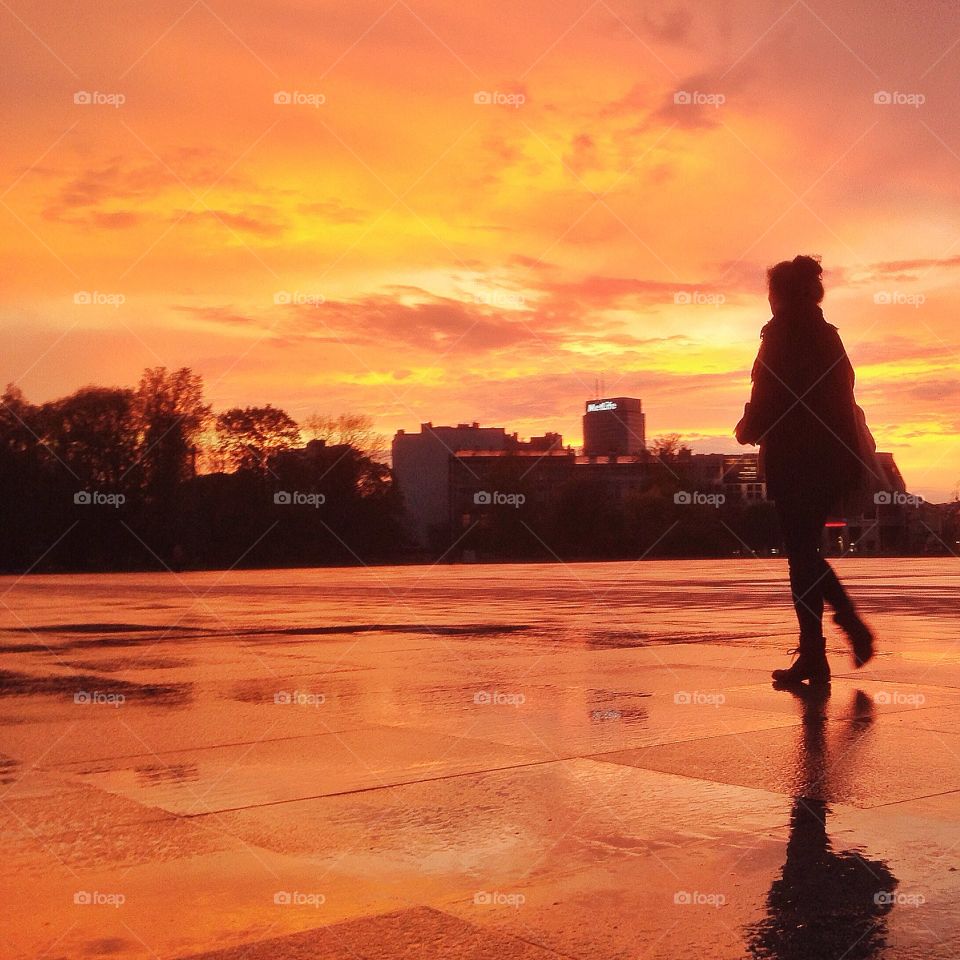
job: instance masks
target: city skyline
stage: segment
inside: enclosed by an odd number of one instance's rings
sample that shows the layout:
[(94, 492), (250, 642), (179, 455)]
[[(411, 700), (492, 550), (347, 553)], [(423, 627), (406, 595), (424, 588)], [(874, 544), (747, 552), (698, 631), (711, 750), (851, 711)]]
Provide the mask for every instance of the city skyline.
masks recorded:
[(0, 300), (4, 374), (37, 403), (89, 383), (127, 385), (147, 366), (191, 367), (203, 376), (215, 407), (273, 403), (300, 420), (312, 411), (368, 413), (386, 436), (426, 421), (504, 423), (527, 437), (554, 430), (581, 444), (578, 402), (603, 377), (607, 395), (641, 396), (650, 414), (647, 436), (678, 432), (699, 451), (737, 452), (732, 432), (749, 389), (749, 369), (765, 319), (764, 268), (798, 252), (823, 255), (827, 316), (840, 330), (858, 375), (857, 396), (882, 449), (893, 452), (913, 488), (929, 500), (947, 500), (960, 480), (960, 353), (956, 338), (960, 120), (952, 109), (960, 10), (928, 10), (904, 31), (897, 12), (857, 3), (822, 12), (811, 4), (734, 3), (723, 10), (601, 2), (530, 7), (523, 34), (489, 7), (486, 16), (437, 4), (359, 4), (336, 13), (291, 3), (221, 12), (201, 0), (189, 7), (162, 2), (131, 21), (116, 4), (84, 10), (82, 32), (64, 3), (13, 14), (0, 44), (10, 71), (2, 117), (21, 131), (2, 161), (3, 252), (9, 267)]

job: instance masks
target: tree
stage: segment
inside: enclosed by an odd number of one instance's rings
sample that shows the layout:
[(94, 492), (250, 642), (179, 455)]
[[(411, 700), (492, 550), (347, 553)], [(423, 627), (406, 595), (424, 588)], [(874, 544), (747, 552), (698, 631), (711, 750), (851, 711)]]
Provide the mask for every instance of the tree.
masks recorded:
[(12, 382), (6, 388), (0, 400), (0, 447), (5, 453), (16, 454), (24, 454), (34, 448), (38, 440), (36, 420), (39, 409), (26, 401), (22, 390)]
[[(44, 468), (44, 459), (38, 439), (40, 431), (38, 408), (28, 402), (19, 388), (12, 384), (6, 388), (0, 401), (0, 529), (3, 533), (0, 549), (0, 570), (26, 570), (63, 531), (50, 505), (56, 505), (56, 498), (47, 499), (48, 472)], [(38, 551), (37, 544), (44, 541), (46, 545)]]
[(278, 453), (300, 444), (300, 431), (296, 422), (284, 411), (268, 404), (262, 407), (231, 408), (216, 417), (217, 452), (226, 463), (238, 471), (265, 473), (269, 459)]
[(43, 429), (42, 440), (45, 447), (80, 483), (115, 488), (132, 481), (131, 474), (137, 459), (138, 437), (133, 390), (90, 386), (80, 389), (70, 396), (42, 405), (39, 418)]
[(653, 456), (662, 459), (672, 459), (676, 457), (685, 455), (691, 452), (689, 447), (681, 443), (681, 436), (676, 433), (671, 433), (659, 436), (653, 439), (650, 446), (650, 451)]
[(171, 373), (163, 366), (144, 370), (134, 400), (134, 407), (140, 452), (139, 458), (147, 494), (160, 499), (170, 499), (178, 484), (194, 476), (199, 437), (210, 417), (210, 406), (203, 403), (202, 378), (185, 367)]
[(336, 417), (314, 413), (307, 417), (303, 425), (311, 439), (322, 439), (328, 445), (350, 445), (363, 453), (372, 460), (381, 461), (386, 457), (386, 441), (383, 435), (374, 431), (372, 418), (362, 414), (341, 414)]

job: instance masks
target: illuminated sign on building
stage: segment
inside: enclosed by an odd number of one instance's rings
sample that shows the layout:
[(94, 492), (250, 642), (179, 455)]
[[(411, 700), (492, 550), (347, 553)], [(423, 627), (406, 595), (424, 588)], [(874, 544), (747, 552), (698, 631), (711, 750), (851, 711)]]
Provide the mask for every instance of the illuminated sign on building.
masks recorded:
[(584, 455), (589, 456), (619, 456), (642, 455), (645, 450), (645, 419), (640, 398), (617, 396), (586, 401), (583, 419)]

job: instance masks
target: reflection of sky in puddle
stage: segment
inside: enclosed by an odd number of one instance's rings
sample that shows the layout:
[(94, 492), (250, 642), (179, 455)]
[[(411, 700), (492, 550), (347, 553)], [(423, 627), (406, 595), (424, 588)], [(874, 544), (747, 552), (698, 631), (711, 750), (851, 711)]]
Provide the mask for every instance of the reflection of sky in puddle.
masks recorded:
[(145, 684), (94, 674), (75, 674), (64, 676), (46, 676), (0, 670), (0, 697), (31, 696), (37, 695), (62, 697), (79, 704), (88, 704), (100, 698), (99, 702), (118, 702), (129, 706), (139, 701), (152, 704), (183, 705), (193, 700), (193, 683)]

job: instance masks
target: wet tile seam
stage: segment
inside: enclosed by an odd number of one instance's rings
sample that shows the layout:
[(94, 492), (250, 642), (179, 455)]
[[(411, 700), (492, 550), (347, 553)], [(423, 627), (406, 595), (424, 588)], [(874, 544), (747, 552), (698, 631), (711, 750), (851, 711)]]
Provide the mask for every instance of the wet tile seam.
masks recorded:
[(249, 804), (195, 813), (177, 813), (176, 815), (186, 819), (191, 819), (285, 804), (368, 793), (383, 790), (462, 778), (560, 763), (586, 758), (580, 755), (552, 758), (496, 767), (485, 767), (478, 769), (444, 774), (410, 780), (402, 780), (389, 783), (319, 794)]
[[(955, 788), (931, 794), (926, 794), (914, 797), (874, 804), (862, 808), (865, 809), (878, 810), (916, 802), (922, 800), (956, 794), (960, 797), (960, 788)], [(937, 817), (931, 817), (933, 820)]]
[(381, 725), (353, 726), (341, 730), (320, 731), (304, 734), (212, 744), (203, 746), (190, 746), (169, 750), (149, 751), (137, 753), (68, 760), (45, 764), (38, 764), (35, 769), (42, 771), (64, 771), (71, 772), (69, 768), (84, 764), (100, 763), (163, 756), (173, 754), (190, 754), (212, 750), (296, 740), (340, 735), (357, 731), (382, 729)]
[[(451, 773), (333, 792), (242, 805), (195, 813), (177, 813), (173, 815), (187, 819), (193, 819), (240, 811), (329, 798), (348, 796), (423, 784), (531, 768), (569, 762), (575, 760), (586, 760), (609, 763), (667, 777), (680, 777), (691, 780), (776, 796), (784, 796), (780, 793), (762, 788), (727, 783), (723, 781), (666, 771), (605, 759), (608, 755), (627, 753), (631, 750), (617, 749), (617, 750), (593, 754), (579, 754)], [(669, 746), (669, 743), (655, 746)], [(767, 729), (784, 729), (780, 727)], [(687, 743), (696, 741), (681, 741)]]

